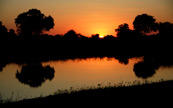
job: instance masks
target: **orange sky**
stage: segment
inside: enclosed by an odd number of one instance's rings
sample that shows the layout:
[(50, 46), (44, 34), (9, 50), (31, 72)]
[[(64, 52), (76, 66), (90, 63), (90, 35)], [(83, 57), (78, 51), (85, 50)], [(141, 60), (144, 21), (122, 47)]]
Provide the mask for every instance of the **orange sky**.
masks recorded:
[(124, 23), (128, 23), (129, 24), (131, 29), (133, 29), (132, 23), (136, 16), (140, 14), (146, 13), (155, 17), (159, 23), (161, 20), (162, 22), (166, 21), (173, 22), (173, 1), (171, 0), (1, 0), (0, 3), (0, 21), (2, 21), (5, 26), (9, 29), (16, 29), (14, 22), (14, 20), (20, 13), (25, 12), (32, 8), (36, 8), (38, 9), (47, 16), (50, 15), (54, 18), (55, 25), (54, 29), (50, 30), (51, 31), (46, 33), (54, 35), (59, 34), (63, 34), (72, 29), (76, 31), (78, 33), (80, 33), (86, 36), (91, 36), (91, 34), (95, 34), (97, 33), (101, 35), (107, 35), (107, 34), (116, 36), (114, 29), (116, 29), (120, 24)]

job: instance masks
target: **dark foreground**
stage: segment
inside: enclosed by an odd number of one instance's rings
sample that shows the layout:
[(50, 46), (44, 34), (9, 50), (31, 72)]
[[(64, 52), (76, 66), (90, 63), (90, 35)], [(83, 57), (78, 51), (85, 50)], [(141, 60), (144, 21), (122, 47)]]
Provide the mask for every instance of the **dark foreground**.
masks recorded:
[(114, 108), (120, 105), (121, 106), (127, 106), (131, 107), (133, 106), (140, 107), (144, 107), (157, 106), (161, 106), (165, 107), (171, 105), (173, 96), (173, 81), (162, 81), (164, 82), (153, 83), (151, 84), (135, 85), (128, 87), (120, 86), (122, 87), (109, 87), (93, 89), (85, 90), (78, 91), (69, 93), (64, 93), (46, 97), (42, 98), (43, 97), (32, 99), (23, 100), (18, 102), (14, 102), (2, 104), (0, 104), (0, 106), (5, 107), (34, 107), (38, 105), (40, 107), (46, 107), (44, 106), (53, 107), (82, 107), (80, 108), (87, 107), (93, 107), (95, 106), (100, 107), (104, 106), (109, 107), (114, 107)]

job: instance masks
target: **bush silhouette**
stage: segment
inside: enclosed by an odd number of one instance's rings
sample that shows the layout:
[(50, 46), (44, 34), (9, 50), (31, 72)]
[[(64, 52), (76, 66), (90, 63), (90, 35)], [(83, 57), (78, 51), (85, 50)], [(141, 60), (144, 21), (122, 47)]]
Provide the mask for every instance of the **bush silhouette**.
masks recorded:
[(44, 31), (48, 31), (54, 27), (54, 21), (52, 17), (50, 16), (48, 16), (48, 17), (41, 13), (41, 11), (36, 9), (31, 9), (27, 12), (26, 12), (19, 14), (17, 18), (16, 17), (15, 22), (17, 29), (18, 33), (21, 35), (38, 35)]

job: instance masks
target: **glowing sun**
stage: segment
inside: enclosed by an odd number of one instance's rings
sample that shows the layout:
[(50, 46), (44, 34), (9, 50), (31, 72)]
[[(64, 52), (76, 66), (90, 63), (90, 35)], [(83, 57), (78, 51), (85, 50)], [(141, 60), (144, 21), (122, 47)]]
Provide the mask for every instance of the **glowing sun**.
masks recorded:
[(104, 38), (104, 36), (102, 35), (100, 35), (99, 38)]

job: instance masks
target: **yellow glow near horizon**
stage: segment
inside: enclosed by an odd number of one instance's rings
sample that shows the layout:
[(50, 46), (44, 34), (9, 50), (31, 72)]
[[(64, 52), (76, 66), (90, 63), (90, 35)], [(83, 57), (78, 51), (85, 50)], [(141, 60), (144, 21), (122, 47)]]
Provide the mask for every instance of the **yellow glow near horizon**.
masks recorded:
[(146, 13), (155, 17), (157, 22), (173, 22), (173, 0), (0, 0), (0, 21), (9, 29), (16, 29), (15, 25), (14, 20), (20, 13), (26, 12), (30, 9), (35, 8), (39, 9), (44, 14), (47, 16), (50, 15), (54, 18), (55, 25), (53, 29), (46, 33), (53, 35), (60, 34), (64, 34), (68, 31), (72, 29), (81, 34), (85, 36), (91, 36), (91, 34), (99, 34), (102, 36), (108, 35), (112, 35), (116, 36), (116, 32), (114, 30), (119, 27), (117, 26), (124, 23), (128, 23), (130, 27), (130, 29), (134, 29), (132, 24), (136, 16), (140, 14)]
[(104, 36), (102, 35), (100, 35), (99, 38), (104, 38)]

